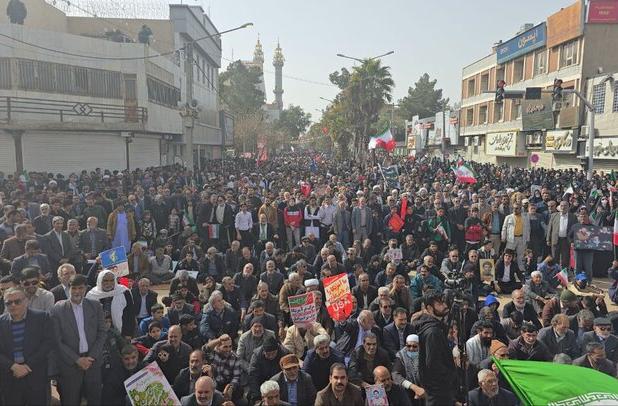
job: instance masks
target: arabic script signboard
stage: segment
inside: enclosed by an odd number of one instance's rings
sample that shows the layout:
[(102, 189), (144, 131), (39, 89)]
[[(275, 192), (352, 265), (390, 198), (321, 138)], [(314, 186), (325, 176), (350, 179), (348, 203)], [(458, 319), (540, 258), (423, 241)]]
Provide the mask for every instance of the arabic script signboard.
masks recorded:
[(544, 46), (546, 42), (546, 24), (544, 22), (498, 46), (497, 51), (497, 63), (500, 64), (516, 58), (520, 56), (528, 53), (533, 50)]

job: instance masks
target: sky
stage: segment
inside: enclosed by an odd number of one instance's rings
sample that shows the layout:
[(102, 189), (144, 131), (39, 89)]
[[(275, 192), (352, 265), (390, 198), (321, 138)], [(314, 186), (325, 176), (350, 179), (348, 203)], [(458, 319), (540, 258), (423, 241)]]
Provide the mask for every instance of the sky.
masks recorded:
[(410, 0), (384, 0), (380, 2), (365, 0), (184, 0), (185, 4), (201, 4), (220, 31), (252, 21), (255, 26), (222, 36), (223, 51), (222, 70), (226, 67), (230, 59), (251, 59), (258, 34), (264, 47), (265, 57), (265, 78), (268, 102), (273, 101), (274, 71), (272, 64), (273, 52), (279, 39), (286, 61), (283, 70), (284, 105), (299, 105), (316, 120), (328, 103), (319, 97), (331, 99), (339, 92), (337, 88), (329, 84), (328, 74), (344, 67), (352, 67), (355, 62), (335, 56), (340, 53), (360, 58), (375, 56), (394, 50), (394, 54), (384, 58), (383, 62), (390, 67), (395, 84), (394, 95), (396, 100), (406, 95), (408, 89), (426, 72), (437, 81), (437, 85), (451, 101), (459, 101), (461, 92), (461, 73), (463, 67), (489, 54), (495, 42), (512, 38), (524, 23), (541, 23), (551, 14), (571, 4), (575, 0), (521, 0), (517, 1), (473, 0), (469, 1), (453, 0), (432, 1)]

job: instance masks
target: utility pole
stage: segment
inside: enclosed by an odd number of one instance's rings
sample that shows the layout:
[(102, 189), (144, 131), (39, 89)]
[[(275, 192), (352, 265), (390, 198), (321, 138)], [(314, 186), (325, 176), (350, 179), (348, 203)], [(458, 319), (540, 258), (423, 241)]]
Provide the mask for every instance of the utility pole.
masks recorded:
[(185, 56), (185, 98), (186, 102), (181, 115), (183, 117), (185, 134), (185, 145), (186, 143), (183, 159), (185, 165), (192, 171), (194, 167), (193, 150), (193, 132), (197, 111), (193, 111), (193, 62), (193, 44), (190, 42), (185, 44), (184, 50)]
[(445, 161), (446, 145), (446, 122), (445, 118), (446, 110), (444, 106), (443, 105), (442, 114), (442, 119), (443, 123), (442, 129), (441, 140), (442, 158), (443, 162)]

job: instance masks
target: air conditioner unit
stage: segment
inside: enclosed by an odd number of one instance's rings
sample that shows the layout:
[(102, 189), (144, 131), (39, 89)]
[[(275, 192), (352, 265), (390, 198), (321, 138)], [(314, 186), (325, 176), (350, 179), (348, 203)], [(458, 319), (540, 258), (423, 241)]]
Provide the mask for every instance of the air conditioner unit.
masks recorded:
[(470, 138), (468, 137), (464, 137), (464, 146), (466, 146), (466, 147), (470, 145)]

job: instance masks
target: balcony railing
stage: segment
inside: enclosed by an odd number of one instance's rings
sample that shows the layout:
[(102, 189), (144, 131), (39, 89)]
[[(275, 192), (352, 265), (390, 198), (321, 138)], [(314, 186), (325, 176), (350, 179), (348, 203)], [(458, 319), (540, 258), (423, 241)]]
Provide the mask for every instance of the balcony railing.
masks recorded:
[(86, 102), (16, 97), (6, 96), (8, 97), (0, 97), (0, 122), (13, 123), (23, 120), (41, 121), (67, 123), (72, 122), (105, 123), (139, 123), (143, 124), (148, 120), (147, 108), (129, 104), (123, 105), (116, 105)]

